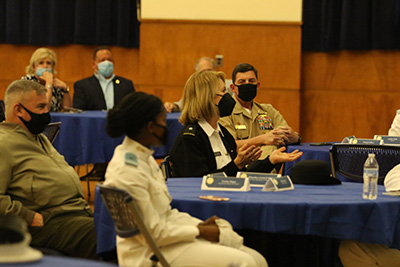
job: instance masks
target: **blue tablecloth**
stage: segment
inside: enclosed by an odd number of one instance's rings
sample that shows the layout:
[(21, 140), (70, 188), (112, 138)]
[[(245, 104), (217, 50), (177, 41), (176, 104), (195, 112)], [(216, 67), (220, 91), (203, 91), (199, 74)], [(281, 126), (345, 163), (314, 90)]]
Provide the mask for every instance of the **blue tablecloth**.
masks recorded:
[[(53, 144), (60, 154), (64, 156), (66, 161), (72, 166), (93, 163), (100, 163), (109, 162), (112, 157), (115, 147), (121, 143), (124, 138), (110, 138), (105, 131), (106, 119), (107, 113), (102, 111), (86, 111), (83, 113), (51, 113), (52, 121), (62, 121), (59, 133)], [(155, 148), (154, 156), (160, 158), (168, 155), (176, 137), (183, 127), (178, 120), (180, 113), (169, 113), (167, 116), (167, 123), (170, 133), (168, 142), (166, 146)]]
[(0, 266), (8, 266), (8, 267), (12, 266), (16, 267), (20, 266), (31, 267), (56, 267), (54, 266), (63, 267), (78, 267), (76, 266), (83, 267), (111, 267), (116, 265), (101, 261), (90, 260), (78, 258), (68, 257), (50, 256), (44, 255), (42, 259), (38, 261), (11, 264), (9, 263), (3, 263), (5, 264), (0, 263)]
[(284, 163), (284, 165), (282, 173), (284, 175), (290, 175), (290, 169), (298, 162), (305, 160), (322, 160), (328, 162), (330, 165), (330, 155), (329, 150), (331, 146), (332, 145), (322, 146), (313, 146), (309, 145), (312, 143), (303, 143), (299, 145), (288, 145), (287, 147), (287, 151), (288, 153), (292, 152), (297, 149), (303, 152), (303, 154), (300, 158), (293, 162), (288, 162)]
[[(309, 235), (340, 239), (352, 239), (364, 242), (380, 243), (400, 249), (400, 198), (382, 195), (383, 186), (378, 186), (378, 200), (362, 200), (362, 183), (345, 183), (341, 185), (319, 186), (295, 185), (295, 190), (280, 192), (262, 192), (260, 188), (254, 188), (249, 192), (232, 192), (204, 191), (200, 190), (201, 178), (176, 178), (168, 180), (167, 185), (173, 200), (171, 206), (201, 219), (205, 219), (213, 215), (217, 215), (230, 221), (235, 229), (248, 229), (259, 230), (271, 233), (280, 233), (302, 235)], [(96, 189), (95, 202), (95, 223), (98, 239), (97, 253), (100, 253), (115, 249), (115, 234), (113, 222), (97, 190)], [(229, 202), (216, 202), (198, 199), (199, 195), (213, 195), (231, 198)]]

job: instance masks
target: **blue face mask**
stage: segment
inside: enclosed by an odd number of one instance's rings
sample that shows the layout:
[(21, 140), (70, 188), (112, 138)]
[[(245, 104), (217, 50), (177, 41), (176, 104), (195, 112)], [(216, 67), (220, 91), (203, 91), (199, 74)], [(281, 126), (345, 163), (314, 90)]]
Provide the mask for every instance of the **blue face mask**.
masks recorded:
[(114, 67), (113, 68), (113, 63), (111, 61), (105, 60), (105, 61), (98, 63), (98, 73), (105, 77), (106, 78), (110, 77), (113, 73)]
[(41, 77), (45, 71), (52, 73), (52, 69), (50, 68), (37, 68), (36, 72), (36, 76), (39, 77)]

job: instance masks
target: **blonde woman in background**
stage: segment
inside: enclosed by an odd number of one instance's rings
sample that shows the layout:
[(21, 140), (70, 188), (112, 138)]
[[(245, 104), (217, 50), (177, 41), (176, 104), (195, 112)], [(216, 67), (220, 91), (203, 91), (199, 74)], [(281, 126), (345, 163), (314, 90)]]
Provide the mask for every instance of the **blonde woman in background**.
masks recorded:
[(49, 100), (50, 111), (59, 111), (65, 107), (72, 107), (72, 102), (71, 97), (69, 93), (69, 88), (66, 83), (59, 79), (54, 77), (58, 73), (54, 70), (57, 64), (57, 59), (56, 54), (53, 50), (46, 48), (38, 48), (31, 56), (29, 64), (26, 68), (26, 76), (23, 76), (21, 79), (31, 80), (39, 83), (45, 86), (48, 91), (47, 95)]

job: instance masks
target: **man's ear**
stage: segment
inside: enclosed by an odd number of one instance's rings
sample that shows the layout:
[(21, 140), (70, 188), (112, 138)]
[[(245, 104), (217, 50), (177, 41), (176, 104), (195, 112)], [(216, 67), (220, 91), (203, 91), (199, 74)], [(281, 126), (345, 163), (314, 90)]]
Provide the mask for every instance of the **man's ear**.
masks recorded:
[(23, 113), (22, 109), (23, 109), (19, 103), (15, 103), (13, 106), (13, 111), (15, 115), (19, 116), (19, 117), (23, 115)]
[(258, 82), (257, 84), (257, 88), (258, 90), (260, 86), (260, 82)]
[(232, 91), (235, 95), (239, 95), (238, 94), (237, 90), (236, 92), (237, 88), (233, 83), (229, 85), (231, 86), (230, 87)]
[(93, 60), (92, 66), (95, 72), (97, 71), (97, 65), (95, 61)]

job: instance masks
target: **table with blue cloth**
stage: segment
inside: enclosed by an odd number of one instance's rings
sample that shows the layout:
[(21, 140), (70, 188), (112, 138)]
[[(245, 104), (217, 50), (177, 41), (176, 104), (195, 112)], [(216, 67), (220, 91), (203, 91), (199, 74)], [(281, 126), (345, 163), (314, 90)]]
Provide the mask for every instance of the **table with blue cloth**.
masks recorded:
[(18, 263), (0, 263), (0, 266), (6, 266), (11, 267), (9, 266), (39, 267), (53, 267), (57, 266), (62, 267), (78, 267), (76, 266), (83, 267), (111, 267), (117, 265), (101, 261), (89, 260), (81, 258), (66, 257), (56, 256), (52, 256), (44, 255), (43, 258), (37, 261)]
[[(286, 153), (290, 153), (298, 149), (298, 150), (303, 152), (302, 156), (296, 160), (292, 162), (285, 162), (284, 165), (282, 172), (282, 175), (290, 175), (290, 169), (298, 162), (305, 160), (322, 160), (327, 162), (331, 165), (330, 158), (330, 153), (329, 151), (331, 147), (331, 145), (318, 146), (310, 145), (314, 143), (302, 143), (298, 145), (288, 145), (287, 148)], [(332, 144), (336, 142), (331, 142)]]
[[(400, 197), (381, 195), (385, 187), (378, 185), (378, 200), (363, 200), (362, 195), (362, 183), (343, 183), (339, 185), (318, 186), (302, 185), (295, 185), (295, 190), (278, 192), (262, 192), (260, 188), (254, 188), (249, 192), (207, 191), (200, 190), (202, 178), (176, 178), (167, 180), (168, 189), (173, 199), (171, 206), (204, 220), (211, 216), (216, 215), (231, 222), (235, 230), (245, 229), (245, 243), (248, 238), (256, 240), (252, 244), (246, 243), (258, 250), (271, 262), (271, 258), (276, 257), (280, 248), (292, 253), (299, 252), (304, 257), (312, 257), (304, 259), (308, 266), (330, 266), (337, 254), (338, 239), (352, 239), (364, 242), (377, 243), (400, 249)], [(98, 239), (97, 253), (101, 253), (115, 249), (115, 232), (112, 220), (97, 190), (96, 189), (95, 204), (95, 223)], [(226, 202), (217, 202), (199, 199), (200, 195), (212, 195), (231, 198)], [(307, 255), (308, 252), (314, 254), (317, 246), (327, 246), (319, 257), (315, 260), (315, 255)], [(312, 249), (303, 245), (304, 239), (300, 238), (295, 242), (298, 237), (313, 237), (305, 240), (309, 246), (316, 246)], [(268, 236), (262, 233), (273, 234), (273, 242), (268, 240)], [(259, 244), (260, 240), (269, 243), (267, 246)], [(248, 237), (249, 231), (258, 237)], [(326, 240), (333, 240), (331, 244), (326, 245)], [(314, 265), (315, 261), (321, 261), (321, 265)], [(289, 264), (286, 256), (284, 264)], [(293, 266), (300, 262), (297, 258)], [(275, 262), (283, 260), (275, 258)]]
[[(60, 131), (53, 144), (59, 153), (64, 156), (66, 161), (72, 166), (94, 163), (102, 163), (110, 161), (116, 146), (122, 143), (123, 137), (117, 138), (112, 138), (108, 136), (105, 129), (107, 112), (101, 111), (85, 111), (82, 113), (51, 113), (52, 122), (61, 121)], [(183, 127), (178, 120), (180, 113), (169, 113), (167, 116), (167, 124), (169, 131), (169, 139), (167, 145), (161, 147), (155, 148), (154, 156), (159, 159), (168, 155), (177, 135)]]

